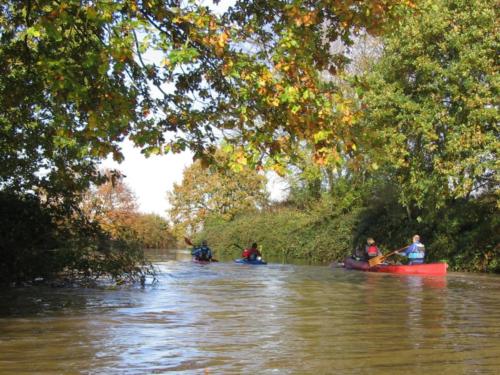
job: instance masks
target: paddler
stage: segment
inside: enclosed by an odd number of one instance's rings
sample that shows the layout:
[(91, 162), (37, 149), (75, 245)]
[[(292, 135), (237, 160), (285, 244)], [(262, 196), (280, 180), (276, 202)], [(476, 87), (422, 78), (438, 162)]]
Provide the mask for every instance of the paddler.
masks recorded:
[(376, 244), (374, 239), (370, 237), (371, 238), (367, 238), (367, 243), (365, 247), (365, 256), (367, 261), (382, 254)]
[(243, 250), (242, 257), (243, 258), (250, 261), (254, 261), (255, 260), (259, 258), (257, 257), (261, 257), (261, 254), (259, 250), (258, 251), (258, 246), (256, 242), (253, 242), (250, 248), (247, 248)]
[(200, 246), (193, 249), (191, 255), (198, 261), (211, 261), (212, 259), (212, 254), (211, 250), (208, 246), (206, 240), (203, 240)]
[(412, 239), (413, 243), (405, 249), (396, 253), (396, 254), (406, 256), (409, 260), (409, 264), (423, 264), (425, 255), (425, 247), (420, 241), (420, 237), (417, 233)]

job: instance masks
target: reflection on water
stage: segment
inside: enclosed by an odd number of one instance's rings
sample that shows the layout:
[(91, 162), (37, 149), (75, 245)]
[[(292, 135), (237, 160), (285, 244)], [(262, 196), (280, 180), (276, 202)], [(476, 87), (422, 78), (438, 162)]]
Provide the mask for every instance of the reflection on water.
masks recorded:
[[(185, 261), (190, 261), (192, 257), (189, 249), (171, 251), (163, 249), (146, 249), (146, 255), (149, 260), (156, 263), (160, 262), (164, 262), (172, 260)], [(305, 259), (289, 259), (285, 256), (267, 256), (264, 252), (263, 258), (266, 262), (278, 264), (288, 264), (292, 263), (298, 265), (319, 265), (320, 263)], [(236, 248), (228, 255), (220, 256), (216, 253), (213, 257), (222, 262), (231, 262), (236, 259), (241, 258), (242, 251)]]
[(250, 266), (231, 263), (197, 264), (189, 262), (190, 256), (188, 252), (172, 254), (158, 263), (160, 283), (144, 288), (132, 287), (118, 289), (57, 289), (38, 287), (0, 291), (0, 373), (55, 373), (144, 374), (170, 372), (192, 374), (305, 374), (309, 373), (324, 374), (498, 374), (500, 350), (500, 277), (482, 275), (451, 274), (446, 277), (414, 277), (376, 274), (314, 266), (271, 264), (266, 266)]

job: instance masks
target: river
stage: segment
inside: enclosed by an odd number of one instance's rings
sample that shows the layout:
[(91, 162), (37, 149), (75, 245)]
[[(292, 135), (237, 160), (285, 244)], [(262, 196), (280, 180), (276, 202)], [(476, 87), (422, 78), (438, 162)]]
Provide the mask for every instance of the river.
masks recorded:
[(152, 286), (149, 279), (144, 287), (134, 286), (91, 288), (54, 288), (39, 286), (0, 290), (0, 374), (155, 374), (167, 373), (190, 374), (500, 374), (500, 276), (450, 273), (447, 277), (413, 277), (366, 273), (322, 266), (272, 263), (265, 266), (250, 266), (224, 262), (203, 265), (190, 262), (187, 254), (181, 252), (157, 259), (158, 282)]

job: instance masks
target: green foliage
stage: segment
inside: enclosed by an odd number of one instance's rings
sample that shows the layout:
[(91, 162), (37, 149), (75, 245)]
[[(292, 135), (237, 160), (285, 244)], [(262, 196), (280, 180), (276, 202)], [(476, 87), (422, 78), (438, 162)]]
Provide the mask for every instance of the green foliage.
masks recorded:
[(176, 248), (176, 240), (169, 225), (168, 221), (158, 215), (152, 214), (138, 214), (132, 219), (131, 228), (136, 234), (137, 240), (143, 248), (156, 249), (161, 249)]
[(251, 212), (237, 217), (231, 221), (213, 220), (207, 220), (203, 231), (197, 237), (207, 239), (216, 252), (223, 257), (238, 257), (241, 252), (234, 244), (245, 247), (257, 241), (265, 257), (283, 260), (290, 259), (306, 259), (310, 261), (324, 262), (343, 258), (350, 253), (353, 247), (352, 240), (352, 233), (357, 220), (358, 208), (354, 206), (348, 207), (342, 206), (327, 196), (319, 200), (308, 210), (301, 210), (291, 206), (274, 207), (260, 212)]
[(208, 217), (219, 217), (225, 220), (230, 220), (240, 212), (253, 211), (266, 206), (268, 197), (266, 190), (266, 177), (247, 166), (240, 166), (239, 171), (234, 171), (228, 166), (231, 162), (231, 155), (220, 150), (215, 155), (215, 164), (204, 166), (201, 161), (197, 161), (184, 170), (182, 184), (174, 184), (173, 191), (167, 195), (171, 206), (169, 211), (170, 217), (181, 237), (187, 234), (189, 236), (198, 231)]
[(447, 261), (451, 270), (486, 272), (500, 272), (500, 236), (499, 212), (495, 205), (495, 196), (487, 195), (471, 200), (456, 200), (448, 202), (445, 207), (425, 217), (423, 211), (415, 211), (424, 218), (420, 220), (412, 218), (398, 200), (400, 186), (384, 182), (352, 189), (344, 188), (342, 180), (337, 182), (334, 194), (323, 194), (320, 199), (309, 200), (307, 206), (296, 207), (293, 203), (284, 204), (259, 212), (251, 212), (228, 221), (212, 218), (207, 220), (203, 231), (196, 237), (200, 240), (206, 238), (222, 259), (240, 257), (241, 250), (237, 246), (244, 247), (257, 240), (265, 256), (276, 261), (298, 259), (318, 262), (340, 261), (357, 247), (364, 245), (368, 237), (373, 237), (383, 252), (388, 252), (410, 244), (413, 234), (419, 233), (427, 249), (426, 261)]
[[(358, 83), (358, 92), (362, 94), (362, 107), (366, 109), (357, 127), (364, 164), (373, 184), (379, 183), (381, 187), (370, 190), (372, 194), (367, 201), (357, 231), (358, 243), (367, 235), (373, 236), (390, 249), (398, 248), (409, 241), (412, 234), (419, 233), (428, 247), (428, 260), (447, 260), (453, 269), (498, 272), (498, 200), (499, 188), (497, 151), (500, 145), (498, 139), (498, 52), (497, 13), (494, 1), (439, 0), (418, 2), (418, 9), (407, 11), (400, 23), (394, 25), (392, 32), (383, 35), (384, 51), (379, 61)], [(378, 170), (373, 165), (381, 166)]]
[(249, 246), (254, 241), (258, 242), (259, 246), (263, 253), (263, 256), (273, 256), (280, 259), (283, 259), (289, 256), (299, 256), (300, 253), (294, 254), (298, 248), (291, 236), (296, 233), (302, 226), (307, 225), (307, 217), (298, 211), (284, 208), (271, 211), (266, 210), (260, 213), (252, 211), (244, 215), (239, 216), (230, 221), (210, 219), (205, 223), (204, 230), (196, 237), (200, 239), (206, 239), (217, 255), (223, 258), (229, 255), (240, 257), (241, 249), (236, 246), (245, 247)]
[(0, 193), (0, 282), (4, 282), (37, 276), (45, 276), (49, 271), (49, 264), (54, 263), (54, 254), (51, 250), (59, 245), (56, 234), (56, 227), (49, 212), (41, 206), (37, 198), (31, 195), (21, 198), (10, 194)]
[(133, 241), (113, 240), (97, 226), (90, 223), (77, 211), (44, 204), (34, 195), (16, 195), (0, 192), (0, 283), (30, 281), (37, 277), (48, 279), (62, 277), (77, 279), (82, 277), (93, 278), (108, 276), (118, 279), (138, 280), (140, 276), (152, 271), (147, 266), (142, 250)]
[(351, 129), (356, 117), (353, 111), (351, 98), (344, 96), (339, 83), (348, 61), (345, 50), (340, 51), (329, 47), (337, 41), (351, 46), (354, 37), (362, 29), (374, 34), (397, 17), (400, 10), (413, 5), (412, 1), (322, 1), (314, 2), (301, 0), (297, 1), (238, 1), (225, 15), (235, 26), (231, 28), (231, 41), (229, 53), (225, 54), (222, 69), (232, 87), (224, 106), (223, 126), (231, 129), (235, 127), (240, 131), (227, 137), (230, 142), (242, 145), (248, 158), (253, 161), (253, 156), (270, 155), (275, 158), (270, 163), (277, 163), (284, 167), (292, 155), (297, 144), (305, 140), (312, 146), (315, 160), (320, 164), (334, 164), (339, 158), (338, 153), (350, 150), (352, 142)]
[(499, 189), (498, 172), (500, 166), (497, 154), (500, 145), (498, 135), (498, 94), (499, 90), (498, 69), (498, 14), (495, 0), (440, 0), (419, 2), (419, 8), (408, 12), (404, 18), (392, 31), (383, 36), (385, 48), (381, 60), (359, 87), (364, 89), (363, 104), (367, 109), (360, 124), (360, 133), (364, 134), (365, 151), (374, 162), (384, 166), (391, 179), (401, 186), (400, 201), (411, 210), (422, 209), (426, 211), (445, 206), (450, 199), (468, 197)]
[[(159, 1), (5, 1), (0, 4), (0, 191), (14, 193), (6, 202), (20, 209), (11, 225), (3, 212), (6, 243), (20, 242), (17, 253), (2, 247), (7, 262), (1, 266), (12, 277), (22, 278), (66, 268), (116, 275), (119, 270), (133, 269), (132, 260), (140, 261), (139, 253), (121, 252), (118, 247), (100, 245), (99, 235), (73, 214), (77, 198), (94, 182), (104, 182), (95, 167), (99, 160), (111, 154), (117, 160), (122, 160), (119, 143), (127, 136), (147, 154), (193, 150), (198, 161), (172, 195), (175, 222), (196, 231), (208, 218), (207, 237), (225, 228), (236, 237), (235, 222), (245, 227), (240, 212), (255, 219), (261, 233), (276, 231), (275, 238), (256, 237), (276, 253), (324, 259), (340, 258), (368, 232), (388, 247), (404, 241), (411, 231), (419, 231), (433, 248), (429, 256), (446, 256), (456, 268), (498, 270), (495, 216), (498, 212), (498, 12), (494, 0), (422, 0), (415, 4), (408, 0), (342, 0), (311, 2), (307, 0), (266, 1), (252, 0), (238, 1), (222, 16), (197, 2)], [(332, 51), (331, 42), (340, 41), (349, 47), (361, 30), (376, 34), (390, 30), (379, 37), (385, 46), (379, 63), (359, 78), (353, 88), (346, 86), (347, 51)], [(303, 158), (291, 200), (299, 206), (260, 214), (252, 210), (265, 206), (264, 182), (252, 168), (271, 168), (281, 175), (289, 163)], [(115, 241), (135, 242), (139, 233), (131, 229), (135, 213), (107, 208), (107, 230)], [(200, 169), (216, 159), (220, 138), (225, 138), (226, 169)], [(34, 191), (47, 205), (20, 196)], [(161, 57), (152, 63), (145, 60), (146, 51)], [(306, 142), (311, 147), (306, 156), (296, 150)], [(24, 272), (16, 263), (40, 265)], [(22, 237), (21, 227), (31, 234), (32, 241)], [(148, 225), (157, 228), (164, 224), (152, 220)], [(48, 260), (47, 270), (41, 267), (41, 258)], [(449, 221), (450, 228), (442, 226), (442, 217)], [(248, 241), (251, 235), (239, 236), (240, 241)], [(22, 223), (32, 223), (35, 228), (25, 228)], [(249, 225), (247, 233), (259, 234)], [(464, 243), (452, 242), (461, 235)]]
[(493, 195), (486, 195), (477, 199), (471, 200), (460, 199), (452, 202), (443, 209), (436, 212), (435, 216), (426, 221), (423, 231), (428, 237), (429, 244), (428, 249), (428, 260), (446, 260), (453, 270), (485, 272), (493, 272), (500, 273), (500, 213), (495, 204), (497, 198)]
[(45, 0), (38, 2), (3, 2), (0, 8), (0, 188), (16, 192), (24, 192), (35, 188), (47, 197), (61, 197), (72, 198), (74, 193), (85, 189), (91, 181), (99, 180), (94, 168), (97, 161), (112, 152), (120, 159), (118, 144), (129, 130), (130, 123), (141, 122), (134, 110), (137, 103), (138, 87), (129, 85), (124, 75), (117, 70), (119, 56), (113, 57), (118, 46), (111, 44), (113, 31), (105, 26), (120, 27), (111, 15), (118, 7), (100, 2), (100, 9), (91, 6), (89, 2), (62, 2)]
[(496, 197), (492, 194), (487, 194), (475, 199), (460, 199), (447, 201), (442, 208), (435, 210), (415, 210), (416, 219), (411, 217), (408, 210), (398, 201), (400, 186), (386, 183), (366, 191), (364, 201), (363, 208), (359, 213), (353, 241), (356, 246), (363, 245), (367, 237), (373, 237), (384, 252), (395, 250), (411, 243), (412, 236), (418, 233), (426, 247), (426, 260), (430, 262), (437, 261), (446, 261), (449, 265), (451, 270), (486, 272), (500, 272), (498, 265), (500, 260), (500, 253), (498, 245), (500, 241), (500, 232), (499, 211), (496, 205)]
[(363, 208), (359, 214), (359, 221), (354, 234), (354, 243), (358, 246), (364, 246), (368, 237), (374, 238), (381, 249), (386, 251), (395, 250), (402, 247), (406, 244), (411, 244), (410, 240), (415, 233), (421, 233), (422, 226), (417, 222), (409, 218), (407, 210), (402, 206), (398, 200), (399, 194), (399, 187), (393, 184), (379, 180), (380, 185), (375, 184), (372, 187), (365, 190), (363, 200)]
[[(498, 203), (498, 62), (497, 9), (495, 1), (425, 0), (399, 12), (400, 17), (380, 39), (384, 46), (380, 59), (373, 67), (358, 69), (364, 75), (355, 78), (353, 88), (344, 83), (341, 96), (338, 86), (310, 84), (316, 80), (307, 69), (300, 70), (306, 79), (298, 88), (287, 83), (291, 75), (280, 67), (301, 69), (306, 57), (295, 51), (297, 34), (284, 23), (282, 39), (277, 39), (277, 51), (287, 50), (290, 54), (277, 60), (278, 79), (264, 72), (248, 79), (257, 79), (251, 97), (256, 99), (256, 107), (261, 106), (259, 99), (266, 95), (272, 109), (265, 118), (297, 128), (294, 134), (310, 140), (310, 149), (292, 146), (288, 141), (276, 142), (273, 147), (286, 151), (293, 163), (289, 206), (272, 212), (250, 213), (231, 222), (208, 222), (203, 235), (224, 254), (234, 241), (245, 245), (252, 240), (260, 241), (271, 255), (287, 254), (291, 256), (325, 260), (339, 259), (373, 236), (384, 251), (394, 250), (409, 244), (413, 234), (418, 233), (427, 245), (427, 261), (446, 260), (454, 270), (499, 272)], [(332, 91), (336, 104), (323, 100), (321, 110), (333, 110), (339, 117), (325, 117), (314, 104), (309, 107), (316, 112), (312, 115), (302, 107), (312, 99), (324, 96), (323, 88)], [(311, 118), (315, 126), (309, 137), (300, 133), (306, 126)], [(301, 38), (300, 43), (309, 40), (304, 50), (317, 50), (310, 38)], [(246, 107), (243, 115), (261, 121), (260, 117)], [(283, 119), (284, 104), (293, 115)], [(305, 14), (294, 8), (299, 18)], [(323, 153), (321, 147), (328, 147), (329, 151)], [(328, 127), (321, 125), (328, 118)]]
[[(0, 186), (16, 192), (37, 188), (50, 196), (71, 196), (76, 191), (85, 190), (97, 177), (94, 172), (97, 161), (111, 154), (117, 160), (123, 159), (118, 142), (129, 136), (147, 155), (169, 151), (178, 152), (189, 147), (198, 159), (213, 154), (221, 136), (242, 148), (243, 155), (238, 162), (263, 166), (262, 153), (270, 154), (278, 164), (286, 162), (290, 144), (301, 139), (314, 141), (318, 161), (325, 162), (336, 146), (343, 147), (353, 120), (348, 103), (333, 83), (322, 78), (321, 71), (341, 72), (347, 60), (343, 53), (330, 53), (327, 43), (339, 39), (349, 44), (353, 35), (363, 28), (375, 33), (412, 2), (404, 0), (329, 1), (312, 4), (308, 1), (237, 1), (225, 14), (217, 15), (201, 2), (163, 0), (139, 1), (50, 1), (10, 1), (0, 3)], [(159, 57), (150, 62), (145, 53)]]

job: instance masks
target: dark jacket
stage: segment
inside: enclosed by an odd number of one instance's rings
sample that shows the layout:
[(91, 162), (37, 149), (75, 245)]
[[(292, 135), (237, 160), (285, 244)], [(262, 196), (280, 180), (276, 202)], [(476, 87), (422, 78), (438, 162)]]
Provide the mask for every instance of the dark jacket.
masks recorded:
[(210, 248), (209, 247), (205, 245), (201, 245), (201, 246), (194, 248), (191, 253), (193, 257), (197, 260), (208, 261), (212, 259), (212, 253)]

